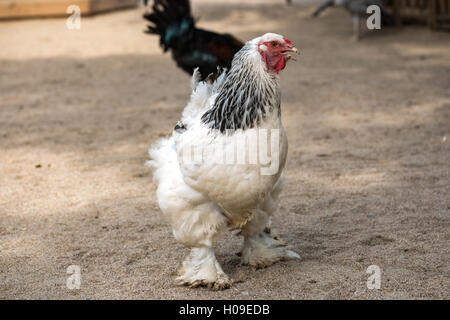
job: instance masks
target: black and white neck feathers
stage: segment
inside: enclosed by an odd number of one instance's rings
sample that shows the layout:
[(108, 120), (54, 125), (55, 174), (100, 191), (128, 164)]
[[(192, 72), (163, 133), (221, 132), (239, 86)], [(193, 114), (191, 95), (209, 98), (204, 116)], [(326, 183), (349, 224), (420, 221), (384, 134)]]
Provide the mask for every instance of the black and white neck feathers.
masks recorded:
[(264, 63), (257, 49), (257, 41), (250, 41), (237, 53), (233, 59), (232, 66), (228, 73), (222, 85), (218, 90), (217, 95), (211, 108), (203, 114), (201, 119), (204, 124), (214, 130), (218, 130), (223, 133), (240, 129), (244, 130), (258, 125), (270, 115), (280, 116), (280, 109), (281, 93), (277, 74), (268, 72)]

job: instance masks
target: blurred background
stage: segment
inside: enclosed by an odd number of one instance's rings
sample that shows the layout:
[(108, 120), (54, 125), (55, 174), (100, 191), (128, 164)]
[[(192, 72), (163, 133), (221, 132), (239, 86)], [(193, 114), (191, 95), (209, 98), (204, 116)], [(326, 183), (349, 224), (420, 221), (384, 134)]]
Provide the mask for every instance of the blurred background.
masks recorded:
[[(144, 167), (148, 146), (159, 137), (171, 133), (191, 93), (189, 72), (184, 72), (170, 52), (163, 53), (159, 36), (145, 33), (149, 24), (142, 15), (153, 10), (134, 0), (24, 0), (0, 1), (0, 298), (109, 298), (322, 299), (450, 298), (448, 257), (450, 198), (449, 160), (450, 108), (450, 62), (449, 1), (384, 1), (390, 22), (372, 31), (364, 27), (367, 16), (343, 7), (329, 7), (313, 18), (314, 11), (326, 1), (286, 0), (190, 0), (197, 27), (222, 34), (226, 32), (243, 42), (268, 32), (280, 33), (290, 39), (302, 52), (297, 62), (290, 62), (281, 74), (283, 120), (289, 140), (289, 153), (280, 211), (274, 218), (275, 230), (302, 255), (302, 260), (285, 262), (257, 271), (239, 265), (240, 238), (227, 234), (215, 251), (225, 270), (236, 282), (232, 289), (221, 292), (175, 287), (172, 274), (187, 251), (173, 239), (170, 228), (159, 211), (149, 171)], [(67, 266), (80, 265), (83, 283), (78, 291), (66, 288)], [(368, 290), (366, 268), (375, 264), (383, 270), (381, 290)], [(79, 29), (75, 10), (66, 11), (71, 4), (80, 7)], [(360, 20), (355, 38), (355, 14)]]

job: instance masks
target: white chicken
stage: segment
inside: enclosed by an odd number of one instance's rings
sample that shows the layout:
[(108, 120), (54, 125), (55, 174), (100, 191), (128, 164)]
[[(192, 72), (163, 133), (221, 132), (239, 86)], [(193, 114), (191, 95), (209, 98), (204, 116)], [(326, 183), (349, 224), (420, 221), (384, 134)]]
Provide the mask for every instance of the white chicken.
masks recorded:
[(279, 72), (284, 68), (292, 53), (298, 51), (289, 40), (278, 34), (268, 33), (246, 43), (234, 57), (230, 71), (222, 71), (216, 79), (199, 82), (200, 76), (196, 69), (192, 79), (193, 94), (183, 112), (181, 121), (176, 125), (171, 137), (161, 139), (149, 148), (150, 160), (147, 164), (153, 171), (153, 179), (157, 186), (157, 197), (159, 206), (170, 222), (175, 239), (192, 249), (180, 269), (176, 282), (181, 285), (197, 286), (204, 285), (214, 289), (224, 289), (232, 286), (232, 280), (225, 274), (215, 256), (213, 244), (226, 227), (239, 228), (244, 239), (241, 255), (242, 263), (257, 267), (264, 267), (284, 259), (300, 258), (298, 254), (288, 249), (282, 241), (271, 236), (267, 228), (270, 216), (278, 209), (278, 198), (282, 185), (282, 172), (287, 154), (287, 139), (281, 122), (280, 109), (281, 92), (279, 82)]

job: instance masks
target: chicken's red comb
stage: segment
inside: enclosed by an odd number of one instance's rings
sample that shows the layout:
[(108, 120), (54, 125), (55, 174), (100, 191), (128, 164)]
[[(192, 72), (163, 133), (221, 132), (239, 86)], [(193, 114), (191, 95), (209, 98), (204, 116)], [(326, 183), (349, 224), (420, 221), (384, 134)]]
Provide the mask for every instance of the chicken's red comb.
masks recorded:
[(290, 45), (292, 45), (292, 43), (289, 39), (285, 38), (282, 39), (286, 42), (284, 43), (286, 43)]

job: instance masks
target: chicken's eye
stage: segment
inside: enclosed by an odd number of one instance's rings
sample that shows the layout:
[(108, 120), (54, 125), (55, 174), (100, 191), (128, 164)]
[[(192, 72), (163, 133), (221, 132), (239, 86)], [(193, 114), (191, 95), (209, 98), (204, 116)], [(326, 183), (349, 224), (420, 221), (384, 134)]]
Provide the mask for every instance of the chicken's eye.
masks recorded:
[(277, 47), (278, 46), (278, 42), (274, 41), (272, 41), (271, 44), (272, 47)]

